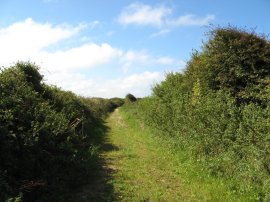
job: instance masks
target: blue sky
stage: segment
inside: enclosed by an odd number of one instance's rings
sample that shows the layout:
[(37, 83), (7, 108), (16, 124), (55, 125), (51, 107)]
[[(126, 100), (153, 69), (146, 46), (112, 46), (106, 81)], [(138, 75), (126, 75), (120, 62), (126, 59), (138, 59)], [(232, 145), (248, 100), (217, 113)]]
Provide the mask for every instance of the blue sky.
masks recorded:
[(151, 94), (151, 86), (163, 79), (166, 72), (175, 71), (182, 71), (185, 67), (185, 63), (189, 60), (192, 49), (200, 49), (203, 41), (207, 40), (205, 33), (209, 30), (209, 26), (225, 26), (229, 24), (243, 28), (254, 29), (258, 33), (270, 34), (270, 1), (266, 0), (183, 0), (143, 1), (117, 0), (111, 1), (97, 0), (0, 0), (0, 66), (8, 67), (18, 61), (32, 61), (39, 65), (47, 83), (59, 86), (65, 90), (70, 90), (80, 95), (92, 97), (124, 97), (128, 92), (140, 97)]

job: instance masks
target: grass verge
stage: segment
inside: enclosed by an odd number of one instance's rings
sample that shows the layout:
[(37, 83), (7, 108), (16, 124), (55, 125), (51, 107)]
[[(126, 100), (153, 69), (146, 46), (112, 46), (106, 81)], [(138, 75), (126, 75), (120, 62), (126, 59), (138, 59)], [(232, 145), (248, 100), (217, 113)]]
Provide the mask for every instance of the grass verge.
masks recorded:
[(171, 143), (156, 135), (143, 124), (138, 121), (134, 115), (128, 111), (122, 108), (115, 111), (107, 120), (107, 125), (112, 129), (108, 132), (107, 139), (107, 144), (110, 144), (113, 148), (103, 153), (105, 160), (106, 158), (108, 168), (113, 171), (109, 183), (114, 187), (114, 193), (117, 193), (115, 200), (118, 201), (252, 201), (251, 197), (247, 195), (240, 195), (234, 192), (234, 183), (224, 179), (211, 176), (202, 165), (191, 160), (186, 152), (171, 148)]

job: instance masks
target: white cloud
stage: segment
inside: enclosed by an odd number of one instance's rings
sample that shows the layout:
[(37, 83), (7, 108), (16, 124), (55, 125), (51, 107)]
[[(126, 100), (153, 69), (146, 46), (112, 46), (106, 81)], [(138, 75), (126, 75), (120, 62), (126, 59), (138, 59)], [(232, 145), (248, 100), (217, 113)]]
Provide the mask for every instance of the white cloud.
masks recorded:
[(163, 29), (150, 35), (151, 39), (152, 38), (164, 35), (171, 32), (171, 30), (169, 29)]
[(97, 20), (92, 23), (82, 23), (77, 26), (61, 25), (54, 26), (49, 23), (38, 23), (29, 18), (23, 21), (15, 23), (5, 28), (0, 29), (0, 55), (4, 56), (0, 62), (0, 66), (7, 66), (17, 61), (33, 61), (50, 71), (71, 70), (87, 68), (91, 68), (98, 65), (106, 63), (120, 54), (122, 52), (105, 43), (100, 45), (92, 43), (87, 43), (65, 50), (48, 51), (47, 48), (55, 45), (63, 40), (67, 40), (76, 35), (83, 29), (87, 28), (91, 29), (99, 23)]
[(123, 62), (130, 62), (145, 63), (149, 61), (149, 57), (151, 57), (144, 51), (137, 51), (129, 50), (123, 54), (122, 59)]
[(166, 56), (159, 57), (155, 57), (150, 54), (146, 51), (140, 51), (128, 50), (122, 54), (120, 61), (122, 69), (126, 74), (130, 68), (131, 69), (132, 67), (141, 66), (156, 66), (165, 65), (170, 66), (177, 62), (173, 58)]
[(87, 78), (86, 76), (78, 73), (71, 73), (73, 72), (65, 73), (60, 73), (50, 74), (46, 75), (47, 81), (49, 83), (63, 88), (63, 89), (72, 91), (78, 94), (83, 96), (102, 97), (108, 98), (113, 97), (124, 97), (127, 93), (131, 93), (138, 97), (143, 97), (149, 95), (151, 90), (151, 85), (162, 80), (163, 76), (158, 72), (149, 72), (148, 71), (138, 74), (134, 74), (124, 77), (116, 79), (108, 80), (95, 80)]
[(160, 57), (155, 57), (151, 55), (145, 51), (139, 51), (129, 50), (123, 54), (121, 58), (121, 62), (125, 64), (126, 63), (140, 64), (145, 65), (169, 65), (173, 63), (174, 61), (174, 59), (170, 57), (166, 56)]
[[(27, 61), (34, 62), (39, 65), (46, 81), (50, 84), (56, 85), (66, 90), (70, 90), (78, 94), (86, 96), (111, 97), (117, 96), (122, 97), (130, 92), (138, 96), (144, 96), (150, 94), (150, 87), (153, 83), (159, 81), (163, 78), (161, 73), (153, 71), (145, 71), (150, 66), (162, 65), (165, 66), (172, 66), (177, 63), (173, 58), (167, 57), (157, 57), (150, 54), (146, 51), (139, 51), (131, 50), (125, 51), (116, 48), (107, 43), (97, 44), (80, 41), (81, 44), (62, 49), (60, 45), (70, 40), (80, 38), (79, 34), (82, 29), (91, 29), (98, 24), (98, 21), (91, 23), (83, 23), (76, 26), (64, 25), (53, 25), (49, 23), (39, 23), (29, 18), (23, 21), (17, 22), (5, 28), (0, 28), (0, 54), (2, 57), (0, 61), (0, 66), (8, 66), (13, 64), (18, 61)], [(140, 67), (139, 71), (134, 71), (131, 75), (124, 74), (124, 77), (120, 75), (115, 79), (106, 80), (102, 79), (94, 79), (82, 73), (88, 71), (88, 69), (104, 66), (104, 64), (121, 68), (126, 72), (131, 68)], [(142, 71), (144, 73), (137, 73)]]
[(131, 4), (123, 10), (118, 19), (119, 22), (123, 24), (131, 24), (146, 25), (150, 25), (159, 26), (163, 24), (164, 18), (166, 16), (171, 13), (171, 9), (162, 6), (156, 7), (152, 7), (148, 5), (140, 3), (135, 3)]
[(100, 26), (100, 22), (97, 20), (94, 21), (89, 23), (81, 23), (83, 24), (87, 27), (93, 29), (97, 27), (99, 24)]
[(170, 65), (174, 63), (174, 60), (170, 57), (159, 57), (161, 58), (157, 58), (156, 63), (164, 65)]
[(0, 54), (5, 56), (0, 61), (2, 65), (7, 65), (11, 62), (19, 60), (29, 60), (31, 56), (35, 55), (41, 50), (45, 48), (58, 42), (71, 37), (78, 33), (78, 32), (84, 27), (80, 25), (76, 27), (72, 27), (60, 26), (53, 27), (51, 24), (47, 23), (42, 24), (34, 22), (30, 17), (24, 21), (15, 23), (6, 28), (0, 29)]
[(173, 26), (179, 26), (183, 25), (190, 26), (203, 26), (209, 24), (210, 21), (215, 19), (215, 16), (213, 15), (208, 15), (202, 18), (198, 17), (194, 16), (196, 15), (192, 15), (188, 14), (190, 15), (180, 16), (179, 18), (170, 20), (167, 21), (167, 24)]
[(93, 43), (91, 44), (85, 44), (81, 46), (72, 48), (64, 51), (48, 52), (44, 51), (40, 52), (38, 56), (34, 60), (41, 62), (42, 66), (46, 68), (50, 71), (56, 72), (65, 70), (66, 71), (75, 70), (86, 69), (98, 66), (98, 65), (105, 64), (118, 57), (121, 55), (121, 51), (113, 48), (108, 44), (104, 44), (98, 45)]
[(104, 97), (110, 97), (111, 95), (111, 91), (113, 91), (116, 96), (120, 97), (124, 97), (127, 93), (131, 93), (135, 95), (137, 97), (143, 97), (151, 94), (151, 87), (154, 83), (159, 82), (163, 79), (163, 76), (158, 72), (149, 72), (147, 71), (139, 74), (133, 74), (126, 77), (108, 81), (103, 84), (99, 90), (98, 89), (97, 95)]
[(178, 26), (201, 26), (209, 24), (210, 21), (215, 19), (215, 15), (207, 15), (204, 17), (199, 17), (195, 15), (191, 14), (180, 16), (176, 18), (169, 17), (172, 13), (172, 9), (168, 7), (164, 6), (151, 6), (146, 4), (140, 3), (133, 3), (123, 9), (121, 13), (118, 18), (118, 22), (124, 25), (134, 24), (137, 25), (149, 25), (158, 27), (163, 29), (158, 32), (151, 35), (151, 37), (156, 37), (170, 32), (170, 28)]
[(123, 53), (120, 59), (121, 68), (124, 73), (128, 73), (130, 69), (131, 70), (142, 67), (161, 67), (161, 66), (166, 69), (183, 69), (185, 65), (185, 62), (181, 60), (177, 60), (171, 57), (167, 56), (154, 57), (146, 51), (138, 51), (130, 50)]
[(145, 52), (147, 51), (139, 51), (129, 50), (125, 52), (122, 57), (121, 60), (124, 63), (128, 62), (133, 63), (133, 62), (140, 63), (144, 63), (144, 64), (148, 62), (149, 61), (149, 57), (151, 57)]

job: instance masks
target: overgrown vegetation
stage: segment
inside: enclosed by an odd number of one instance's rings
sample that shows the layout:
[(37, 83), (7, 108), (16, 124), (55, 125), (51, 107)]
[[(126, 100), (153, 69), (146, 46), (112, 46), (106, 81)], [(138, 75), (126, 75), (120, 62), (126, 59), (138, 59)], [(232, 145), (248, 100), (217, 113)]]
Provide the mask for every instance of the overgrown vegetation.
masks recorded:
[(232, 27), (218, 28), (210, 32), (208, 42), (203, 45), (201, 52), (193, 52), (191, 59), (187, 64), (186, 70), (182, 73), (169, 73), (164, 81), (154, 87), (152, 96), (140, 100), (138, 104), (138, 112), (146, 124), (158, 130), (164, 138), (171, 139), (175, 147), (189, 151), (192, 157), (202, 164), (207, 166), (213, 175), (229, 178), (235, 180), (235, 185), (231, 187), (231, 191), (242, 194), (254, 193), (250, 200), (270, 200), (270, 81), (270, 43), (268, 39), (255, 33)]
[(80, 185), (89, 180), (94, 175), (92, 173), (96, 166), (99, 140), (101, 136), (103, 126), (102, 117), (115, 108), (123, 104), (123, 100), (117, 98), (111, 99), (85, 98), (81, 98), (70, 92), (64, 91), (56, 87), (46, 85), (42, 81), (42, 75), (40, 74), (36, 65), (29, 63), (19, 63), (9, 68), (2, 70), (0, 74), (0, 201), (60, 201), (64, 200), (67, 193), (73, 188)]
[[(223, 179), (227, 177), (230, 187), (225, 189), (228, 195), (240, 196), (249, 200), (270, 201), (270, 43), (268, 39), (255, 33), (232, 27), (220, 28), (210, 31), (208, 42), (204, 44), (200, 52), (194, 51), (185, 71), (181, 73), (169, 73), (164, 81), (154, 87), (152, 96), (142, 99), (137, 99), (133, 94), (128, 94), (125, 99), (83, 98), (44, 83), (36, 65), (29, 63), (19, 63), (0, 72), (0, 201), (66, 201), (70, 191), (92, 178), (97, 167), (99, 146), (104, 130), (103, 119), (107, 114), (125, 102), (130, 114), (139, 117), (142, 122), (136, 128), (144, 129), (145, 123), (160, 134), (168, 151), (184, 151), (184, 159), (188, 153), (196, 164), (201, 164), (204, 172), (206, 167), (210, 175)], [(117, 124), (123, 124), (119, 118)], [(125, 133), (120, 133), (124, 137)]]
[[(180, 149), (174, 144), (175, 139), (165, 137), (159, 134), (159, 130), (156, 130), (144, 124), (138, 117), (138, 104), (134, 103), (125, 105), (111, 115), (107, 122), (112, 125), (109, 138), (119, 149), (106, 153), (110, 156), (109, 159), (115, 158), (119, 161), (118, 166), (119, 173), (116, 173), (113, 182), (116, 193), (122, 197), (118, 197), (118, 201), (254, 201), (254, 192), (250, 192), (243, 194), (235, 192), (232, 188), (235, 184), (233, 179), (226, 179), (214, 176), (209, 174), (207, 166), (201, 164), (201, 162), (190, 158), (190, 153), (185, 149)], [(118, 124), (120, 119), (123, 124)]]

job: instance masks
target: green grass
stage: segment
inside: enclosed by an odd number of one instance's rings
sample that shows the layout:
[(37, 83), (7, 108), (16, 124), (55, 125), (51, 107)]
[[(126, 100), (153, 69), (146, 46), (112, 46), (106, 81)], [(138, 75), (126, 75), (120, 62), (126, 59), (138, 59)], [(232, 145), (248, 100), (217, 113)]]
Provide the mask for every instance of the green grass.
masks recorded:
[(171, 149), (169, 142), (165, 141), (152, 133), (149, 129), (124, 110), (120, 109), (115, 111), (107, 120), (107, 125), (110, 129), (107, 135), (106, 144), (110, 145), (114, 149), (105, 150), (102, 155), (107, 162), (107, 167), (113, 171), (110, 179), (108, 183), (112, 185), (116, 196), (114, 200), (119, 201), (251, 201), (251, 197), (237, 194), (233, 191), (233, 182), (211, 176), (204, 169), (200, 164), (195, 162), (190, 159), (185, 151)]

